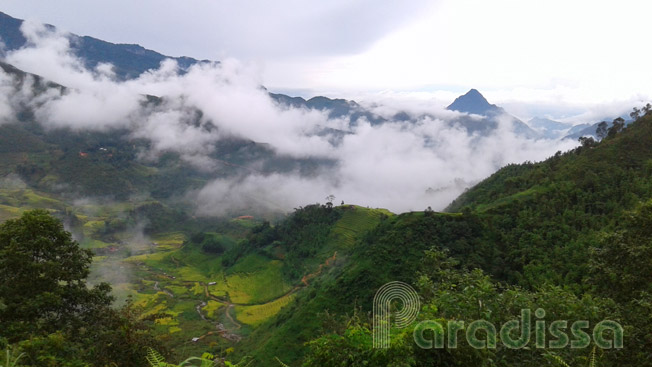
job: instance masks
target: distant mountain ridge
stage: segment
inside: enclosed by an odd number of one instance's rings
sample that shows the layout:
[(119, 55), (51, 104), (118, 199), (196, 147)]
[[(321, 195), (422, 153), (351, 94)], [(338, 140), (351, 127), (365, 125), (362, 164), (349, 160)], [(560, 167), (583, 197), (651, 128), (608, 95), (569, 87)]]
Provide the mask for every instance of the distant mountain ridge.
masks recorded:
[(570, 132), (573, 128), (570, 124), (564, 123), (546, 118), (534, 117), (527, 122), (528, 125), (544, 137), (551, 139), (556, 139), (561, 137)]
[[(503, 108), (489, 103), (477, 89), (473, 89), (456, 99), (447, 109), (454, 111), (481, 116), (480, 119), (465, 115), (460, 116), (448, 121), (450, 126), (456, 126), (464, 128), (470, 134), (486, 135), (498, 128), (498, 118), (505, 118), (512, 121), (515, 134), (531, 138), (541, 138), (540, 134), (535, 131), (522, 121), (506, 112)], [(321, 96), (314, 97), (307, 100), (301, 97), (292, 97), (282, 94), (269, 93), (271, 97), (278, 103), (285, 106), (297, 108), (303, 108), (324, 111), (328, 111), (329, 118), (349, 117), (352, 125), (355, 125), (360, 118), (364, 118), (372, 124), (380, 124), (392, 121), (397, 121), (409, 123), (414, 122), (424, 117), (438, 118), (437, 116), (426, 114), (413, 116), (405, 111), (400, 111), (390, 117), (379, 116), (366, 109), (354, 101), (342, 99), (333, 99)]]
[[(70, 46), (75, 55), (83, 60), (87, 68), (93, 69), (100, 63), (111, 63), (118, 78), (124, 80), (135, 78), (147, 70), (159, 68), (161, 61), (171, 59), (177, 62), (182, 71), (197, 63), (210, 62), (209, 60), (199, 60), (189, 57), (171, 57), (143, 47), (136, 44), (117, 44), (86, 36), (81, 36), (70, 33), (69, 36)], [(5, 47), (5, 51), (17, 50), (25, 45), (27, 41), (22, 33), (20, 28), (24, 21), (0, 12), (0, 39)], [(51, 25), (47, 25), (51, 30), (56, 28)]]
[(349, 116), (352, 123), (363, 117), (372, 124), (380, 124), (388, 120), (380, 116), (376, 115), (365, 109), (356, 102), (351, 100), (339, 99), (333, 99), (322, 96), (313, 97), (307, 100), (301, 97), (291, 97), (283, 94), (269, 93), (270, 97), (278, 103), (289, 107), (310, 109), (322, 111), (328, 111), (328, 118), (339, 118)]
[[(162, 60), (171, 59), (177, 62), (182, 72), (194, 64), (212, 61), (195, 59), (188, 57), (170, 57), (135, 44), (115, 44), (91, 37), (69, 34), (70, 47), (73, 53), (84, 62), (87, 68), (92, 69), (101, 63), (109, 63), (113, 65), (117, 77), (122, 80), (134, 79), (147, 70), (159, 68)], [(477, 89), (471, 89), (448, 106), (448, 110), (483, 116), (482, 120), (464, 114), (446, 122), (450, 125), (463, 128), (470, 134), (488, 135), (499, 127), (499, 119), (512, 121), (514, 132), (518, 135), (533, 139), (543, 137), (522, 121), (506, 112), (503, 108), (490, 103), (486, 99)], [(354, 101), (342, 99), (333, 99), (322, 96), (317, 96), (306, 100), (301, 97), (293, 97), (282, 94), (268, 93), (278, 104), (290, 107), (326, 111), (329, 118), (348, 118), (351, 126), (355, 126), (361, 118), (373, 124), (382, 124), (390, 121), (415, 122), (426, 115), (415, 116), (405, 111), (400, 111), (393, 116), (381, 116), (365, 108)], [(24, 21), (0, 12), (0, 40), (4, 43), (6, 51), (16, 50), (26, 45), (26, 40), (20, 29)], [(55, 29), (51, 24), (45, 26)], [(63, 85), (66, 81), (60, 81)], [(438, 117), (427, 115), (432, 118)]]

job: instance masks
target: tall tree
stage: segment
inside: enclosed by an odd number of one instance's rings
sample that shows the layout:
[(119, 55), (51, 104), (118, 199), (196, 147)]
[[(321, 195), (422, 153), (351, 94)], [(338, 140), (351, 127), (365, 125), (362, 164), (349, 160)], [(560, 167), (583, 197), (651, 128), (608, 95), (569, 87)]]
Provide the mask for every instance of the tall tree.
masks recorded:
[(639, 297), (642, 292), (652, 293), (652, 264), (649, 260), (652, 256), (652, 201), (649, 201), (626, 219), (621, 230), (606, 236), (603, 240), (602, 248), (596, 249), (592, 257), (591, 268), (594, 282), (602, 293), (619, 301), (627, 301)]
[(92, 259), (91, 251), (82, 249), (64, 229), (62, 223), (42, 209), (25, 212), (19, 219), (9, 220), (0, 225), (0, 298), (5, 307), (0, 307), (0, 333), (11, 341), (23, 339), (32, 335), (41, 335), (61, 330), (73, 330), (87, 323), (98, 314), (98, 310), (108, 306), (113, 300), (109, 293), (111, 289), (108, 284), (102, 283), (92, 288), (88, 287), (86, 281)]
[(614, 118), (612, 127), (608, 130), (607, 137), (611, 138), (613, 137), (623, 130), (625, 125), (625, 121), (623, 118), (619, 117), (615, 119)]
[(596, 134), (599, 139), (603, 139), (607, 136), (608, 130), (608, 125), (606, 121), (603, 121), (599, 123), (596, 130)]

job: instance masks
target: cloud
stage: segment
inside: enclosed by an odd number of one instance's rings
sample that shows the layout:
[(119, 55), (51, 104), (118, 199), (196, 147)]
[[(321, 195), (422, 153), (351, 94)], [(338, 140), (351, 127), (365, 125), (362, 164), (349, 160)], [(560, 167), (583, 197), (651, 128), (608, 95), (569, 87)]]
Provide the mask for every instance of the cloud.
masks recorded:
[(0, 68), (0, 125), (13, 115), (13, 109), (10, 103), (10, 97), (14, 90), (13, 79), (8, 75)]
[(542, 160), (561, 150), (565, 151), (574, 147), (577, 143), (570, 141), (530, 140), (515, 135), (505, 120), (491, 136), (469, 136), (465, 131), (451, 127), (443, 121), (426, 118), (413, 125), (397, 122), (373, 126), (367, 123), (359, 124), (350, 135), (345, 137), (335, 153), (339, 165), (312, 177), (303, 177), (297, 173), (281, 175), (275, 174), (266, 176), (252, 175), (235, 181), (218, 179), (208, 184), (194, 196), (199, 205), (199, 214), (224, 214), (232, 210), (251, 210), (255, 208), (286, 209), (316, 202), (324, 202), (325, 195), (334, 194), (338, 200), (366, 206), (383, 207), (399, 212), (424, 209), (429, 206), (441, 210), (473, 183), (480, 181), (506, 164)]
[[(163, 152), (177, 152), (187, 162), (215, 176), (202, 189), (187, 193), (186, 198), (194, 202), (199, 215), (219, 215), (254, 210), (286, 210), (323, 200), (327, 195), (334, 194), (338, 201), (389, 209), (398, 212), (427, 208), (442, 209), (468, 186), (486, 177), (505, 164), (544, 159), (558, 151), (572, 148), (576, 142), (526, 139), (514, 134), (509, 119), (499, 121), (499, 128), (487, 136), (471, 135), (449, 122), (460, 114), (445, 110), (442, 101), (434, 103), (430, 100), (394, 99), (383, 96), (369, 98), (362, 105), (391, 120), (383, 124), (372, 124), (362, 118), (352, 125), (347, 118), (329, 119), (326, 112), (278, 105), (261, 86), (260, 74), (256, 66), (230, 59), (214, 64), (195, 65), (182, 75), (173, 61), (164, 61), (159, 69), (146, 72), (136, 79), (122, 82), (113, 79), (110, 66), (104, 65), (94, 70), (83, 69), (81, 61), (71, 55), (65, 35), (51, 32), (39, 25), (27, 22), (22, 29), (30, 41), (29, 47), (9, 53), (7, 60), (28, 71), (43, 75), (70, 88), (63, 91), (54, 87), (31, 102), (41, 123), (51, 129), (66, 127), (79, 130), (129, 129), (131, 138), (148, 139), (151, 148), (140, 156), (143, 160), (155, 160)], [(233, 137), (263, 143), (279, 158), (311, 160), (318, 167), (308, 173), (300, 171), (262, 173), (254, 170), (227, 177), (218, 176), (220, 165), (212, 153), (225, 139)], [(391, 121), (392, 117), (401, 110), (413, 117), (413, 121)], [(155, 102), (149, 102), (145, 95), (158, 96)], [(257, 166), (260, 162), (251, 161), (243, 164)], [(333, 162), (327, 165), (317, 163), (323, 161)]]

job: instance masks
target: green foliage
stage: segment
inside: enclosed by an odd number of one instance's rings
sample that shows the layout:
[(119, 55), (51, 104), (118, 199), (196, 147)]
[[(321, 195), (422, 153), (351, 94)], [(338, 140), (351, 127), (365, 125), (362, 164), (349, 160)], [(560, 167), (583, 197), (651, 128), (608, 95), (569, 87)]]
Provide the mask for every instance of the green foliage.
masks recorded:
[(16, 367), (21, 358), (24, 356), (24, 353), (18, 354), (17, 356), (15, 351), (8, 348), (7, 348), (2, 361), (0, 361), (0, 367)]
[(649, 261), (652, 256), (652, 200), (641, 205), (637, 210), (627, 214), (617, 230), (607, 234), (601, 239), (601, 246), (595, 249), (591, 258), (591, 281), (595, 286), (597, 292), (617, 300), (621, 305), (621, 312), (632, 328), (628, 330), (629, 339), (639, 341), (631, 344), (627, 347), (627, 353), (623, 353), (619, 360), (635, 362), (644, 359), (650, 348), (650, 342), (649, 335), (652, 335), (652, 268)]
[[(558, 287), (548, 287), (532, 292), (497, 283), (478, 269), (471, 271), (461, 268), (459, 262), (447, 256), (445, 252), (434, 249), (425, 251), (416, 284), (422, 300), (422, 308), (417, 321), (434, 320), (444, 325), (451, 320), (470, 322), (476, 320), (485, 320), (494, 325), (501, 325), (518, 317), (522, 309), (533, 309), (541, 308), (547, 311), (543, 319), (547, 325), (556, 320), (588, 320), (592, 325), (608, 316), (617, 316), (617, 306), (609, 300), (596, 298), (588, 295), (580, 298)], [(353, 366), (376, 365), (419, 366), (524, 366), (545, 365), (550, 356), (545, 350), (535, 348), (536, 335), (533, 327), (528, 347), (516, 350), (504, 347), (499, 343), (497, 349), (474, 349), (464, 341), (459, 341), (456, 348), (433, 349), (429, 350), (417, 347), (412, 337), (413, 325), (405, 329), (392, 330), (389, 350), (372, 349), (369, 322), (355, 317), (340, 322), (345, 325), (309, 342), (310, 351), (304, 360), (304, 366)], [(585, 360), (585, 350), (565, 348), (559, 351), (559, 355), (575, 364)], [(618, 353), (609, 351), (606, 365), (613, 365)]]
[(186, 214), (178, 210), (173, 209), (157, 201), (153, 201), (144, 203), (136, 207), (130, 214), (135, 222), (145, 222), (146, 224), (144, 230), (147, 234), (169, 231), (178, 228), (183, 228), (183, 223), (187, 222), (188, 218)]
[[(546, 357), (551, 360), (557, 365), (564, 367), (572, 367), (567, 363), (558, 355), (551, 353), (546, 353), (545, 356)], [(590, 367), (597, 367), (597, 354), (596, 347), (594, 346), (590, 353), (588, 359), (587, 357), (588, 362), (587, 366)]]
[(625, 125), (625, 121), (623, 118), (619, 117), (613, 121), (612, 126), (608, 131), (607, 136), (607, 138), (612, 138), (614, 137), (623, 130)]
[(93, 365), (83, 359), (83, 347), (80, 345), (71, 341), (69, 337), (60, 332), (42, 336), (36, 336), (18, 343), (18, 349), (22, 351), (24, 356), (21, 362), (21, 366), (28, 367), (46, 366), (59, 367), (87, 367)]
[(151, 367), (165, 367), (169, 365), (165, 362), (165, 358), (159, 353), (153, 349), (152, 348), (148, 348), (146, 358)]
[(310, 351), (303, 363), (303, 367), (332, 367), (347, 366), (351, 367), (374, 366), (390, 366), (394, 367), (413, 366), (415, 361), (412, 355), (413, 350), (410, 335), (406, 334), (394, 336), (390, 349), (373, 349), (371, 331), (368, 324), (353, 324), (341, 335), (327, 335), (312, 341), (308, 344)]
[(209, 353), (204, 353), (201, 358), (199, 357), (190, 357), (178, 364), (173, 364), (165, 362), (165, 358), (155, 350), (151, 348), (148, 348), (146, 359), (150, 367), (211, 367), (216, 366), (237, 367), (239, 366), (244, 367), (249, 365), (251, 363), (246, 363), (248, 359), (244, 359), (240, 363), (236, 364), (223, 360), (218, 361), (215, 356)]
[[(652, 197), (652, 179), (648, 165), (652, 157), (652, 115), (640, 118), (626, 130), (617, 126), (603, 142), (587, 144), (565, 154), (560, 153), (544, 162), (508, 166), (463, 195), (448, 210), (460, 211), (463, 215), (443, 216), (432, 212), (405, 214), (384, 221), (369, 233), (350, 255), (352, 261), (332, 283), (325, 280), (311, 293), (309, 302), (299, 295), (296, 308), (278, 316), (285, 322), (282, 327), (294, 323), (294, 317), (309, 318), (307, 310), (326, 309), (342, 315), (353, 301), (368, 311), (375, 291), (387, 281), (399, 280), (418, 285), (425, 306), (419, 318), (440, 320), (483, 319), (499, 324), (515, 317), (522, 308), (547, 310), (545, 320), (589, 320), (593, 325), (604, 319), (616, 320), (624, 326), (630, 342), (625, 350), (610, 350), (604, 353), (602, 365), (645, 365), (650, 346), (652, 303), (649, 257), (652, 219), (649, 201)], [(310, 353), (305, 360), (316, 365), (335, 364), (345, 358), (342, 366), (372, 361), (369, 350), (352, 348), (352, 342), (340, 328), (312, 341)], [(529, 366), (546, 364), (548, 358), (536, 349), (514, 351), (499, 349), (479, 353), (472, 351), (453, 356), (447, 362), (439, 361), (439, 365)], [(585, 352), (567, 349), (559, 352), (559, 357), (573, 366), (595, 363), (595, 353), (587, 359)], [(407, 348), (400, 353), (407, 353), (416, 365), (430, 365), (439, 352), (422, 355)]]
[[(108, 286), (86, 287), (91, 252), (81, 250), (46, 212), (32, 212), (0, 226), (0, 333), (11, 345), (14, 357), (22, 354), (21, 366), (115, 366), (174, 365), (164, 362), (169, 355), (149, 329), (156, 319), (160, 338), (188, 341), (189, 337), (215, 330), (214, 321), (229, 323), (223, 310), (241, 318), (243, 341), (237, 345), (240, 355), (253, 353), (263, 365), (337, 366), (404, 365), (435, 366), (530, 366), (562, 361), (571, 365), (596, 364), (595, 352), (587, 359), (584, 351), (563, 350), (553, 358), (535, 350), (477, 350), (466, 348), (426, 351), (416, 348), (409, 332), (393, 329), (390, 350), (372, 350), (369, 320), (362, 316), (347, 317), (348, 312), (369, 313), (375, 291), (387, 281), (402, 280), (418, 287), (424, 306), (420, 319), (451, 320), (484, 320), (499, 324), (516, 316), (522, 307), (547, 309), (546, 320), (615, 318), (625, 326), (629, 342), (625, 351), (606, 352), (600, 365), (646, 365), (652, 345), (652, 269), (650, 265), (652, 229), (652, 118), (649, 108), (634, 112), (636, 122), (626, 129), (620, 119), (598, 131), (602, 142), (584, 138), (581, 147), (541, 162), (507, 166), (460, 197), (448, 210), (460, 213), (409, 213), (398, 215), (351, 206), (313, 205), (298, 209), (282, 222), (258, 224), (245, 236), (252, 222), (193, 219), (178, 208), (153, 200), (129, 205), (125, 217), (111, 214), (80, 217), (57, 200), (22, 187), (0, 198), (0, 218), (17, 217), (28, 207), (55, 208), (75, 228), (86, 229), (86, 245), (100, 248), (118, 241), (120, 233), (142, 222), (148, 235), (176, 230), (194, 234), (179, 248), (186, 237), (165, 248), (153, 244), (129, 261), (144, 280), (136, 285), (140, 304), (148, 306), (146, 314), (131, 302), (119, 310), (109, 308)], [(202, 184), (206, 177), (179, 164), (179, 157), (170, 153), (148, 167), (134, 162), (135, 153), (144, 147), (143, 142), (126, 142), (123, 132), (77, 134), (66, 130), (47, 134), (28, 120), (25, 124), (0, 126), (0, 173), (19, 172), (30, 186), (50, 190), (62, 182), (76, 182), (74, 189), (86, 195), (115, 195), (120, 198), (152, 190), (154, 198), (166, 198)], [(187, 359), (179, 365), (213, 363), (213, 356)], [(198, 300), (214, 302), (202, 310), (211, 320), (202, 320), (196, 309)], [(204, 346), (196, 342), (189, 354)], [(227, 302), (244, 303), (226, 307)]]
[(599, 291), (621, 302), (625, 302), (639, 297), (642, 292), (652, 292), (652, 264), (650, 260), (652, 256), (652, 199), (629, 215), (625, 217), (618, 231), (607, 234), (601, 241), (603, 245), (593, 251), (591, 266), (592, 279)]
[(215, 254), (219, 255), (223, 253), (228, 249), (233, 248), (236, 244), (234, 240), (230, 237), (222, 235), (215, 233), (205, 233), (201, 232), (201, 234), (197, 234), (192, 237), (191, 241), (197, 244), (201, 247), (202, 251), (211, 254)]
[(500, 280), (532, 288), (548, 283), (572, 287), (578, 292), (584, 291), (589, 270), (587, 260), (593, 247), (597, 247), (602, 231), (613, 231), (628, 212), (652, 197), (652, 179), (647, 170), (647, 163), (652, 157), (652, 115), (641, 118), (626, 129), (593, 147), (581, 147), (564, 154), (558, 154), (543, 162), (507, 166), (458, 198), (447, 210), (454, 211), (468, 210), (475, 212), (483, 227), (481, 235), (464, 239), (468, 243), (473, 243), (468, 252), (458, 251), (456, 246), (448, 246), (455, 257), (462, 255), (466, 264), (483, 269)]
[(340, 208), (330, 208), (324, 205), (315, 204), (298, 209), (282, 222), (275, 226), (271, 226), (269, 222), (265, 222), (253, 229), (246, 242), (242, 242), (231, 250), (227, 251), (222, 261), (225, 266), (231, 266), (239, 259), (250, 253), (255, 252), (262, 254), (271, 258), (275, 257), (274, 252), (283, 253), (284, 274), (290, 279), (296, 280), (308, 272), (306, 261), (320, 252), (325, 246), (333, 223), (341, 217), (342, 213)]
[(20, 366), (34, 366), (69, 367), (122, 365), (139, 366), (146, 346), (159, 346), (140, 312), (129, 303), (117, 310), (109, 307), (113, 299), (109, 294), (111, 288), (105, 282), (90, 289), (86, 283), (92, 256), (90, 251), (81, 249), (68, 232), (64, 231), (62, 224), (42, 209), (25, 212), (19, 219), (9, 220), (0, 225), (0, 298), (3, 305), (0, 309), (0, 335), (24, 355)]
[(80, 249), (77, 243), (72, 240), (70, 233), (64, 231), (62, 224), (43, 210), (35, 210), (24, 213), (20, 219), (10, 220), (0, 225), (0, 297), (5, 306), (0, 312), (0, 329), (3, 335), (11, 341), (20, 340), (34, 333), (48, 333), (70, 328), (78, 328), (93, 318), (98, 309), (108, 306), (113, 299), (109, 296), (110, 287), (105, 282), (89, 289), (86, 283), (92, 256), (90, 251)]

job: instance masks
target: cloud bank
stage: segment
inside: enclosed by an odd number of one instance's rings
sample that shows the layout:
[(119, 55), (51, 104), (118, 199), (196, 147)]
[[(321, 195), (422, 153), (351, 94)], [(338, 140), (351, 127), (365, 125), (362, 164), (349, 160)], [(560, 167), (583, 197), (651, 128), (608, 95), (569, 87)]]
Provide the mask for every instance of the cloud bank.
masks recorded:
[[(309, 174), (297, 171), (262, 173), (255, 169), (256, 162), (250, 162), (252, 169), (245, 174), (212, 180), (201, 189), (186, 194), (200, 215), (219, 215), (250, 210), (254, 208), (283, 211), (324, 200), (327, 195), (335, 195), (336, 201), (375, 207), (384, 207), (396, 212), (443, 208), (466, 188), (509, 163), (542, 160), (560, 150), (565, 151), (575, 146), (576, 142), (526, 139), (513, 133), (510, 121), (500, 121), (499, 128), (486, 135), (471, 135), (448, 121), (460, 115), (437, 106), (401, 102), (399, 106), (383, 99), (370, 104), (371, 111), (390, 120), (378, 125), (362, 119), (352, 123), (348, 117), (332, 119), (327, 112), (286, 106), (275, 101), (262, 86), (256, 67), (231, 59), (213, 64), (195, 65), (182, 74), (173, 61), (163, 62), (158, 70), (148, 71), (136, 79), (123, 82), (116, 81), (109, 65), (101, 65), (94, 70), (85, 70), (81, 61), (72, 56), (65, 34), (54, 33), (37, 23), (26, 21), (21, 29), (30, 42), (27, 47), (7, 54), (5, 60), (19, 68), (64, 85), (67, 89), (51, 88), (39, 95), (4, 92), (16, 84), (9, 75), (0, 72), (0, 117), (10, 118), (13, 103), (8, 96), (18, 95), (33, 107), (38, 121), (48, 129), (100, 130), (129, 129), (131, 138), (148, 139), (151, 149), (140, 158), (152, 160), (164, 152), (178, 152), (186, 163), (207, 172), (218, 172), (220, 165), (213, 154), (225, 138), (235, 137), (266, 144), (277, 156), (298, 159), (327, 160), (335, 164), (321, 166)], [(411, 121), (391, 121), (397, 110), (419, 117)], [(154, 103), (146, 96), (156, 96)]]

